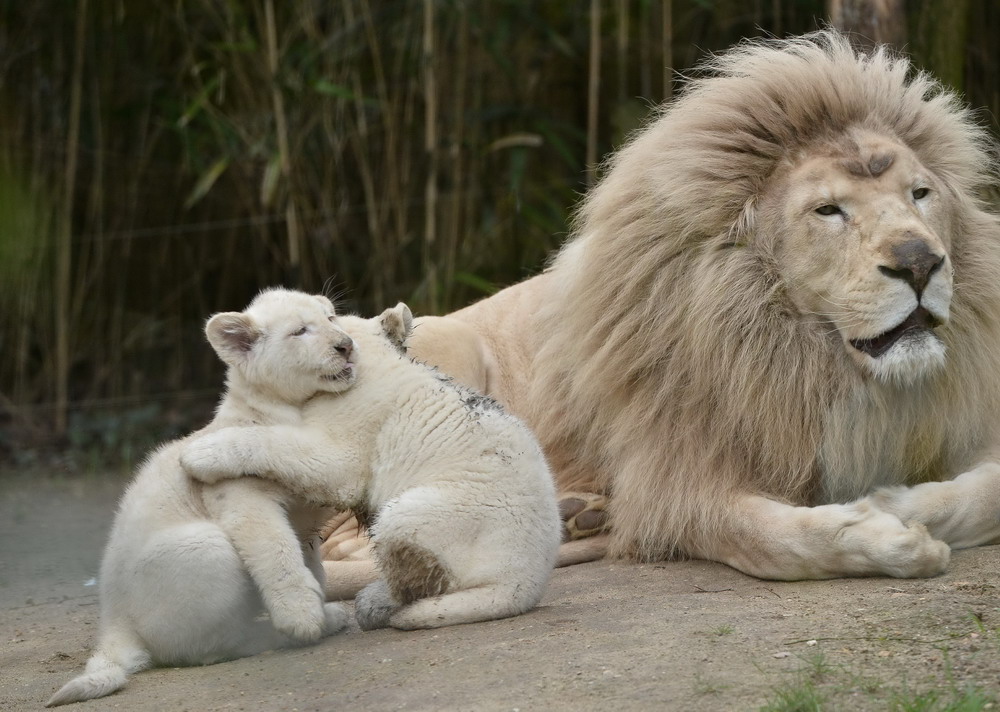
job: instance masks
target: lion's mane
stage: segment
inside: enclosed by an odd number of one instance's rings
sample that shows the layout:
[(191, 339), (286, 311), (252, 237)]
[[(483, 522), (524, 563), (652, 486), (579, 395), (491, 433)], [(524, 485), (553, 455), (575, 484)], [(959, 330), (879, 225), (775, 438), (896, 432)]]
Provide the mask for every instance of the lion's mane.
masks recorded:
[[(924, 73), (884, 49), (857, 55), (843, 35), (827, 30), (796, 39), (749, 42), (709, 61), (681, 95), (612, 157), (601, 182), (582, 203), (574, 235), (550, 267), (548, 304), (539, 319), (547, 339), (536, 360), (530, 420), (555, 461), (577, 462), (560, 476), (560, 487), (580, 486), (581, 472), (598, 479), (587, 484), (611, 490), (613, 553), (649, 559), (698, 551), (698, 541), (721, 535), (727, 500), (739, 493), (757, 493), (797, 505), (818, 503), (824, 470), (848, 474), (838, 489), (860, 495), (877, 480), (907, 482), (951, 476), (971, 465), (994, 441), (1000, 390), (1000, 225), (976, 197), (996, 177), (989, 138), (957, 98)], [(949, 325), (938, 330), (948, 352), (946, 369), (910, 388), (878, 383), (852, 364), (839, 337), (826, 325), (799, 316), (788, 297), (773, 253), (780, 236), (763, 232), (757, 203), (778, 165), (855, 126), (876, 130), (908, 146), (945, 184), (955, 288)], [(766, 532), (741, 532), (729, 522), (730, 535), (766, 536)]]

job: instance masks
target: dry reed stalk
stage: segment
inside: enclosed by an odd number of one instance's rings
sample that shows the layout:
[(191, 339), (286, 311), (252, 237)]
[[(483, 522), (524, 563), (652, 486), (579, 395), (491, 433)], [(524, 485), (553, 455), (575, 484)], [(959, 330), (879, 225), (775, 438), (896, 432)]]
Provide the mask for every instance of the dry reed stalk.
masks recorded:
[(617, 69), (618, 101), (623, 104), (627, 98), (628, 57), (629, 39), (629, 14), (630, 0), (618, 0), (618, 21), (617, 44), (618, 56)]
[(673, 5), (672, 0), (662, 0), (662, 37), (663, 59), (663, 100), (668, 101), (672, 99), (673, 91), (673, 69), (672, 48), (673, 30), (672, 21)]
[(453, 64), (455, 68), (451, 83), (453, 88), (452, 121), (454, 122), (451, 139), (451, 174), (450, 219), (447, 231), (447, 239), (444, 282), (445, 288), (444, 301), (448, 304), (453, 303), (457, 253), (459, 244), (462, 240), (462, 229), (463, 203), (461, 195), (465, 188), (464, 162), (466, 84), (468, 80), (469, 46), (468, 39), (469, 29), (467, 6), (463, 3), (459, 5), (457, 49), (457, 56)]
[(586, 152), (586, 174), (588, 187), (594, 185), (597, 175), (597, 146), (601, 53), (601, 35), (600, 31), (601, 17), (601, 5), (600, 0), (591, 0), (590, 19), (590, 37), (589, 54), (588, 87), (587, 137)]
[(265, 21), (268, 69), (270, 73), (271, 90), (281, 172), (286, 182), (287, 192), (285, 209), (288, 250), (288, 271), (292, 287), (300, 280), (301, 245), (300, 230), (296, 210), (289, 151), (288, 124), (278, 72), (279, 68), (279, 59), (277, 43), (277, 34), (273, 0), (265, 0)]
[(434, 0), (424, 0), (423, 35), (423, 63), (425, 115), (425, 137), (424, 145), (428, 163), (425, 186), (423, 266), (429, 308), (434, 312), (439, 309), (437, 263), (434, 257), (437, 234), (438, 173), (437, 126), (437, 93), (435, 69), (435, 35)]
[(63, 177), (63, 198), (60, 218), (56, 273), (56, 354), (55, 358), (56, 396), (54, 426), (57, 435), (66, 434), (68, 422), (68, 396), (70, 336), (70, 297), (72, 274), (72, 244), (73, 214), (79, 142), (80, 118), (82, 95), (83, 60), (88, 0), (78, 0), (76, 11), (74, 62), (72, 71), (71, 92), (66, 143), (66, 162)]

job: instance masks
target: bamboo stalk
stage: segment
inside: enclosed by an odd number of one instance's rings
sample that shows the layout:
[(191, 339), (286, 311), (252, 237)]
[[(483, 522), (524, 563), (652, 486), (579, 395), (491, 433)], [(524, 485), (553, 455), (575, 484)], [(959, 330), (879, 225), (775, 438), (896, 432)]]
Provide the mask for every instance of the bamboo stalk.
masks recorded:
[(301, 245), (299, 224), (295, 204), (295, 194), (293, 188), (289, 147), (287, 119), (281, 90), (278, 78), (278, 60), (277, 37), (273, 0), (265, 0), (265, 17), (268, 64), (271, 79), (272, 99), (281, 171), (285, 179), (288, 192), (285, 209), (288, 250), (288, 277), (293, 286), (300, 280)]
[(600, 83), (601, 43), (600, 27), (601, 21), (601, 5), (600, 0), (591, 0), (588, 99), (586, 158), (586, 175), (588, 187), (595, 184), (597, 176), (597, 160), (598, 106)]
[(451, 84), (454, 88), (452, 111), (454, 126), (452, 131), (451, 150), (452, 167), (450, 176), (452, 189), (450, 204), (450, 222), (447, 229), (448, 239), (444, 282), (446, 289), (443, 306), (448, 309), (453, 307), (454, 291), (453, 287), (456, 268), (456, 259), (459, 243), (462, 239), (462, 231), (463, 201), (460, 194), (465, 190), (465, 160), (464, 153), (465, 133), (466, 87), (468, 79), (469, 27), (466, 4), (459, 4), (459, 23), (457, 57), (454, 63), (455, 67), (454, 78)]
[(425, 148), (428, 164), (425, 186), (424, 235), (424, 248), (423, 252), (424, 272), (427, 288), (428, 307), (433, 313), (438, 309), (437, 264), (434, 255), (437, 227), (437, 208), (438, 192), (437, 188), (438, 172), (437, 139), (437, 98), (435, 68), (434, 4), (435, 0), (424, 0), (423, 53), (425, 121)]
[(663, 100), (668, 101), (672, 100), (673, 74), (673, 56), (672, 39), (673, 35), (672, 22), (672, 0), (662, 0), (662, 36), (663, 58)]
[(55, 367), (56, 383), (55, 430), (58, 435), (65, 435), (68, 424), (68, 396), (70, 333), (70, 297), (72, 273), (72, 233), (74, 198), (78, 156), (85, 32), (88, 0), (78, 0), (75, 31), (75, 45), (66, 148), (66, 160), (63, 184), (64, 189), (56, 257), (56, 350)]
[(617, 69), (618, 79), (618, 101), (624, 103), (627, 97), (628, 57), (629, 27), (629, 12), (630, 0), (618, 0), (618, 27), (617, 37), (618, 65)]

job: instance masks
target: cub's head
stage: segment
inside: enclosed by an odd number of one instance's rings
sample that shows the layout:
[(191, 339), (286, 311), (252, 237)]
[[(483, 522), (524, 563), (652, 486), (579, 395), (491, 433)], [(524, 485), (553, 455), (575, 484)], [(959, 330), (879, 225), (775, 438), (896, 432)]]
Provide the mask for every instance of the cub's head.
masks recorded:
[(911, 383), (940, 368), (945, 363), (945, 350), (937, 329), (948, 322), (953, 284), (950, 251), (951, 193), (932, 172), (926, 169), (911, 150), (889, 136), (856, 128), (802, 152), (777, 170), (771, 188), (764, 194), (757, 214), (759, 235), (776, 241), (772, 248), (790, 298), (801, 312), (838, 336), (848, 354), (863, 369), (885, 382)]
[(400, 303), (394, 307), (386, 310), (376, 317), (368, 319), (352, 316), (345, 316), (339, 320), (344, 329), (354, 340), (358, 354), (359, 368), (363, 375), (372, 359), (402, 354), (406, 355), (406, 342), (413, 330), (413, 316), (407, 304)]
[(205, 330), (208, 339), (221, 359), (247, 382), (289, 402), (302, 401), (319, 392), (340, 392), (350, 387), (355, 381), (354, 358), (354, 342), (338, 323), (333, 304), (324, 296), (282, 289), (270, 289), (259, 294), (244, 312), (217, 313), (208, 322)]

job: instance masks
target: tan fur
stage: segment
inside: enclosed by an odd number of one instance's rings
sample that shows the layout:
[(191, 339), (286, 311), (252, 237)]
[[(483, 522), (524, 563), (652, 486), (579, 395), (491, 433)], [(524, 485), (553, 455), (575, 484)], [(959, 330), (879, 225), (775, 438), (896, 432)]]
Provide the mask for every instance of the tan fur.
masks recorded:
[(437, 345), (434, 365), (463, 385), (485, 393), (489, 389), (491, 375), (495, 370), (485, 346), (474, 331), (466, 323), (447, 317), (424, 317), (415, 321), (413, 332), (408, 341), (408, 348), (423, 351), (428, 343)]
[[(953, 94), (884, 49), (860, 56), (834, 31), (794, 39), (744, 44), (710, 61), (682, 95), (613, 157), (578, 213), (575, 235), (544, 274), (452, 315), (478, 331), (503, 378), (491, 382), (490, 393), (528, 420), (545, 446), (560, 489), (611, 490), (612, 554), (651, 559), (683, 554), (719, 559), (752, 573), (779, 578), (874, 573), (925, 575), (939, 571), (948, 558), (920, 526), (908, 529), (869, 503), (803, 508), (827, 501), (847, 501), (875, 487), (951, 478), (980, 464), (997, 444), (996, 405), (1000, 400), (1000, 224), (975, 198), (995, 175), (987, 136)], [(937, 278), (943, 302), (954, 284), (947, 323), (934, 330), (946, 356), (883, 376), (847, 343), (889, 328), (890, 279), (871, 272), (913, 226), (948, 260)], [(861, 214), (853, 226), (851, 255), (822, 253), (826, 226), (811, 227), (814, 215), (789, 210), (802, 185), (827, 185), (833, 173), (849, 183)], [(874, 201), (888, 199), (907, 167), (883, 158), (887, 147), (927, 171), (935, 192), (931, 212), (901, 207), (884, 221)], [(839, 270), (862, 286), (843, 304), (816, 310), (819, 284), (807, 271), (820, 258), (832, 260), (826, 281)], [(891, 529), (900, 547), (873, 553), (875, 543)], [(853, 536), (857, 542), (820, 563), (809, 563)], [(984, 531), (962, 539), (982, 543), (992, 535)], [(813, 174), (806, 165), (825, 157)]]

